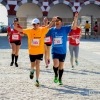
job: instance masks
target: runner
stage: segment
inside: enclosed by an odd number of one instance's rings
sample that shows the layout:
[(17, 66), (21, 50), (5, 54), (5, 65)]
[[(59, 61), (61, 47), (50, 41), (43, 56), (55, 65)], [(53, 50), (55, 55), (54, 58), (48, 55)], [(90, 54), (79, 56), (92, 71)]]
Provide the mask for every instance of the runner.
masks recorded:
[(98, 26), (97, 22), (95, 22), (94, 29), (94, 39), (97, 38), (98, 40)]
[(86, 35), (88, 35), (90, 39), (89, 30), (90, 28), (90, 23), (89, 25), (88, 21), (86, 21), (85, 28), (85, 38), (86, 40)]
[[(51, 42), (53, 42), (52, 45), (52, 51), (53, 65), (53, 69), (55, 74), (54, 78), (54, 82), (57, 83), (58, 83), (59, 80), (59, 86), (60, 85), (64, 84), (62, 82), (63, 68), (64, 63), (66, 56), (67, 48), (66, 50), (67, 45), (66, 47), (67, 43), (66, 45), (68, 33), (71, 31), (71, 27), (73, 29), (75, 27), (76, 27), (78, 17), (78, 13), (75, 13), (74, 22), (72, 26), (67, 26), (69, 25), (65, 26), (62, 26), (62, 18), (58, 17), (57, 18), (56, 22), (55, 23), (55, 27), (51, 28), (46, 36), (51, 36), (53, 41)], [(58, 75), (59, 74), (59, 78), (58, 80)], [(59, 73), (58, 73), (58, 69), (59, 69)]]
[(56, 17), (53, 17), (52, 20), (49, 25), (44, 27), (40, 27), (40, 23), (39, 19), (36, 18), (32, 20), (32, 24), (33, 28), (29, 29), (23, 29), (23, 30), (16, 27), (13, 27), (20, 32), (21, 32), (25, 33), (28, 37), (28, 41), (29, 55), (30, 60), (31, 64), (30, 79), (33, 79), (34, 75), (34, 68), (36, 65), (36, 84), (35, 84), (38, 88), (39, 84), (39, 79), (38, 81), (40, 70), (40, 62), (43, 58), (44, 50), (44, 38), (50, 27), (53, 25), (54, 21), (56, 21)]
[(81, 35), (81, 27), (77, 25), (76, 27), (72, 29), (72, 30), (69, 34), (69, 50), (71, 58), (70, 59), (71, 64), (72, 68), (73, 69), (74, 69), (73, 58), (73, 51), (75, 55), (75, 62), (78, 67), (78, 59), (79, 47)]
[[(44, 57), (46, 66), (47, 69), (48, 67), (48, 66), (50, 63), (50, 49), (52, 42), (52, 41), (51, 37), (46, 37), (45, 40), (45, 53)], [(45, 26), (49, 24), (49, 22), (47, 18), (45, 17), (43, 21), (44, 23), (43, 27), (44, 26)]]
[(15, 18), (13, 22), (13, 24), (11, 24), (7, 29), (7, 33), (9, 34), (7, 34), (10, 45), (12, 49), (12, 55), (11, 56), (12, 60), (10, 64), (10, 66), (13, 66), (14, 60), (15, 58), (15, 66), (18, 67), (18, 62), (17, 64), (19, 50), (21, 45), (21, 36), (25, 35), (23, 33), (19, 33), (17, 30), (13, 29), (13, 25), (14, 27), (17, 23), (17, 27), (21, 29), (23, 28), (19, 25), (18, 20), (18, 18)]

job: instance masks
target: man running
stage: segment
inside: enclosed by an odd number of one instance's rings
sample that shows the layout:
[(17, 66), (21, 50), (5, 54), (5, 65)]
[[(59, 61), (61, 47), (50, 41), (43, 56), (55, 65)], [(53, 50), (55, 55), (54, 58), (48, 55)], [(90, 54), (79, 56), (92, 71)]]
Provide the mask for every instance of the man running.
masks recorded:
[(17, 30), (20, 32), (21, 32), (25, 33), (28, 37), (28, 41), (29, 55), (30, 60), (31, 64), (30, 79), (33, 79), (34, 75), (34, 68), (36, 65), (36, 84), (35, 84), (38, 88), (39, 84), (39, 79), (38, 81), (40, 70), (40, 62), (43, 58), (44, 50), (44, 38), (49, 29), (54, 23), (56, 21), (56, 17), (53, 17), (52, 20), (49, 25), (48, 25), (44, 27), (40, 27), (40, 23), (39, 19), (36, 18), (32, 20), (32, 24), (33, 28), (29, 29), (23, 29), (23, 30), (16, 27), (13, 28)]
[[(76, 27), (78, 17), (78, 13), (75, 13), (74, 22), (72, 26), (67, 26), (69, 25), (65, 26), (62, 26), (62, 18), (58, 17), (57, 18), (56, 22), (55, 23), (55, 27), (51, 28), (46, 36), (51, 36), (53, 41), (52, 42), (52, 51), (53, 65), (53, 69), (55, 74), (54, 78), (54, 82), (57, 83), (58, 83), (59, 80), (59, 84), (60, 85), (64, 84), (62, 82), (63, 68), (64, 63), (66, 55), (67, 49), (66, 50), (67, 45), (66, 47), (67, 43), (66, 45), (67, 39), (68, 34), (71, 30), (72, 29), (75, 27)], [(59, 75), (59, 79), (58, 78), (58, 73)]]
[(85, 38), (86, 40), (86, 35), (88, 35), (90, 39), (89, 31), (90, 27), (90, 25), (88, 21), (86, 21), (85, 28)]

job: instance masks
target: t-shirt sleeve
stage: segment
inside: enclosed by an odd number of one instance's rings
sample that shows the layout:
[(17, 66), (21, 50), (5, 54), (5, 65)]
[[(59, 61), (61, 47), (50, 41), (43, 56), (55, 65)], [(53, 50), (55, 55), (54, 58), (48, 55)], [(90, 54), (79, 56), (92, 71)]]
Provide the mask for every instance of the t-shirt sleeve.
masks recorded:
[[(20, 27), (19, 25), (18, 28), (22, 29), (21, 25)], [(23, 32), (19, 32), (22, 34), (23, 34)]]
[(71, 33), (71, 25), (67, 25), (65, 26), (66, 30), (67, 35), (70, 31)]
[(46, 37), (52, 36), (51, 35), (52, 32), (50, 31), (53, 29), (50, 29), (46, 35)]
[(30, 31), (30, 29), (23, 29), (23, 33), (26, 34), (28, 34)]
[(8, 34), (10, 31), (10, 27), (8, 25), (7, 30)]
[(90, 29), (90, 25), (89, 23), (89, 27)]
[(49, 29), (50, 28), (45, 27), (41, 27), (43, 31), (44, 35), (44, 36), (48, 33)]

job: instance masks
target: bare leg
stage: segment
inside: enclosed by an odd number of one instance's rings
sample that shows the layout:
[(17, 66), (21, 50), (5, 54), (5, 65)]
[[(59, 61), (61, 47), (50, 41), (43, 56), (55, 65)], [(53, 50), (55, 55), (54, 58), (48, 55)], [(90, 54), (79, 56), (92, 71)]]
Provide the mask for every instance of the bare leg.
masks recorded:
[(45, 53), (44, 57), (46, 66), (47, 69), (48, 66), (48, 52), (46, 44), (45, 45)]

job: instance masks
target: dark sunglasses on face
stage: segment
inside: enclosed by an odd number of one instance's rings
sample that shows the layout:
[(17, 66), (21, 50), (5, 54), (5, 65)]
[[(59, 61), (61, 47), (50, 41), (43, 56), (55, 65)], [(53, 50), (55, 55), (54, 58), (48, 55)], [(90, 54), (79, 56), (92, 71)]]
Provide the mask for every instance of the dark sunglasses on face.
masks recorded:
[(32, 24), (35, 26), (37, 24)]
[(35, 24), (32, 25), (38, 25), (39, 23)]
[(62, 22), (60, 20), (56, 20), (56, 22)]

